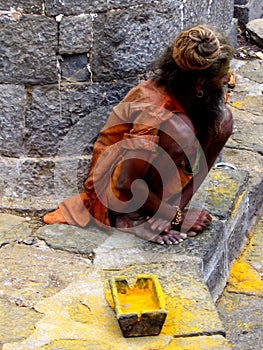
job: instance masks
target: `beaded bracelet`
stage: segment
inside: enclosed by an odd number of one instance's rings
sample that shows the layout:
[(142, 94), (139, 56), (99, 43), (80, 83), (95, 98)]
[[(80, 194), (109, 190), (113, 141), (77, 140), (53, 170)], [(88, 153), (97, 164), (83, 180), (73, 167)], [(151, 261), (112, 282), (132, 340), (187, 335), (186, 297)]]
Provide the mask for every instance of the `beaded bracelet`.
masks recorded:
[(180, 208), (178, 207), (180, 206), (175, 206), (176, 210), (176, 214), (174, 218), (171, 222), (171, 226), (173, 227), (177, 227), (175, 226), (179, 225), (180, 222), (182, 218), (182, 212)]

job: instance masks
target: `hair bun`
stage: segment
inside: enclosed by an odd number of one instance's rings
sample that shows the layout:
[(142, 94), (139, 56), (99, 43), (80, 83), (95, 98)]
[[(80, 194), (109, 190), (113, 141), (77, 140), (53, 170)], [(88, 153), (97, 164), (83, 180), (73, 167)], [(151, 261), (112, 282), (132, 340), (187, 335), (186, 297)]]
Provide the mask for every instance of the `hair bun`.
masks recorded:
[(176, 63), (181, 69), (186, 71), (197, 70), (202, 70), (207, 68), (213, 64), (217, 59), (220, 53), (220, 44), (219, 40), (214, 32), (209, 28), (203, 25), (199, 25), (190, 29), (186, 31), (182, 31), (179, 35), (175, 41), (173, 49), (173, 58)]

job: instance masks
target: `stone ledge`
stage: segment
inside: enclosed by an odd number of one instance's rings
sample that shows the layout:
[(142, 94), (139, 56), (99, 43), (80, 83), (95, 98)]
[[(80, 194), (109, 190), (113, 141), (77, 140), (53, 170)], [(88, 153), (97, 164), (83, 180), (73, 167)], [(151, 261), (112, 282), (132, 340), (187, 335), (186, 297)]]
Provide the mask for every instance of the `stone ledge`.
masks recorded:
[[(110, 267), (113, 262), (119, 261), (120, 265), (127, 263), (136, 263), (137, 258), (139, 263), (144, 255), (152, 255), (157, 262), (162, 254), (173, 254), (194, 257), (200, 259), (204, 276), (214, 300), (218, 297), (225, 285), (231, 264), (238, 255), (243, 245), (248, 229), (248, 173), (244, 171), (239, 171), (220, 169), (212, 169), (208, 177), (193, 199), (191, 206), (208, 209), (214, 218), (212, 225), (203, 233), (193, 238), (189, 238), (177, 246), (164, 246), (154, 245), (137, 237), (115, 230), (104, 232), (96, 228), (87, 227), (83, 229), (78, 227), (63, 225), (42, 226), (36, 233), (38, 238), (45, 241), (50, 247), (75, 253), (88, 254), (95, 252), (95, 263)], [(35, 212), (44, 213), (44, 208), (39, 207)], [(57, 198), (52, 198), (55, 199), (54, 208), (57, 204)], [(25, 209), (20, 208), (21, 212)]]
[[(145, 241), (135, 236), (113, 229), (106, 232), (93, 227), (81, 228), (64, 225), (45, 226), (33, 231), (25, 219), (2, 213), (2, 220), (8, 228), (1, 232), (2, 242), (24, 242), (31, 245), (34, 239), (43, 241), (58, 255), (58, 250), (78, 254), (90, 258), (87, 275), (72, 283), (51, 297), (37, 302), (34, 307), (37, 312), (42, 313), (43, 317), (35, 325), (34, 333), (22, 342), (5, 344), (3, 350), (30, 348), (32, 344), (38, 349), (59, 348), (67, 349), (73, 338), (78, 342), (79, 349), (84, 349), (87, 342), (95, 349), (107, 348), (111, 344), (115, 344), (113, 349), (125, 348), (136, 349), (175, 348), (179, 346), (192, 347), (203, 346), (207, 349), (230, 349), (224, 337), (225, 333), (213, 302), (221, 292), (225, 284), (232, 261), (238, 255), (247, 233), (246, 227), (248, 198), (247, 191), (248, 174), (244, 171), (236, 171), (221, 169), (213, 169), (204, 185), (198, 192), (191, 205), (204, 204), (215, 218), (210, 228), (196, 237), (188, 239), (178, 246), (160, 246)], [(126, 275), (130, 281), (140, 273), (152, 273), (157, 275), (164, 292), (169, 313), (165, 324), (159, 337), (148, 337), (129, 339), (122, 337), (114, 312), (107, 282), (111, 276)], [(93, 331), (78, 319), (82, 316), (88, 318)], [(40, 334), (44, 334), (47, 326), (53, 330), (45, 339)], [(15, 229), (17, 234), (11, 239), (9, 234)], [(67, 330), (67, 334), (61, 336), (62, 329)], [(77, 320), (71, 315), (79, 315)], [(100, 337), (101, 327), (104, 333)]]
[[(217, 349), (229, 349), (223, 337), (224, 331), (216, 309), (198, 268), (194, 268), (195, 275), (186, 271), (178, 271), (176, 265), (169, 263), (167, 269), (163, 269), (163, 263), (133, 265), (126, 269), (112, 270), (90, 269), (85, 277), (83, 276), (52, 296), (38, 301), (33, 308), (43, 316), (35, 325), (33, 333), (25, 339), (16, 342), (3, 344), (3, 350), (21, 350), (26, 348), (43, 349), (69, 349), (74, 345), (73, 338), (79, 349), (86, 349), (88, 344), (89, 348), (96, 349), (125, 349), (143, 349), (147, 350), (171, 348), (172, 344), (186, 343), (190, 344), (209, 343), (208, 336), (212, 343), (220, 345)], [(130, 281), (143, 271), (157, 275), (164, 293), (166, 306), (169, 312), (165, 323), (159, 336), (155, 337), (124, 338), (121, 333), (112, 304), (111, 296), (108, 285), (108, 279), (117, 274), (125, 274)]]
[[(174, 254), (200, 259), (204, 276), (214, 300), (219, 296), (223, 289), (229, 275), (229, 270), (232, 263), (238, 255), (244, 243), (248, 228), (247, 224), (248, 206), (248, 194), (247, 190), (248, 176), (247, 172), (221, 169), (213, 169), (210, 173), (208, 178), (196, 195), (191, 206), (202, 207), (209, 210), (214, 217), (212, 225), (203, 233), (193, 238), (189, 238), (177, 246), (164, 246), (154, 245), (130, 234), (123, 233), (114, 229), (106, 233), (100, 230), (88, 227), (83, 229), (66, 225), (43, 226), (35, 233), (39, 238), (44, 240), (51, 247), (82, 253), (84, 250), (78, 250), (78, 242), (83, 242), (87, 255), (92, 251), (96, 252), (94, 265), (111, 269), (118, 262), (120, 266), (145, 262), (145, 255), (147, 262), (150, 257), (152, 262), (157, 261), (164, 255)], [(68, 246), (67, 242), (71, 242)]]

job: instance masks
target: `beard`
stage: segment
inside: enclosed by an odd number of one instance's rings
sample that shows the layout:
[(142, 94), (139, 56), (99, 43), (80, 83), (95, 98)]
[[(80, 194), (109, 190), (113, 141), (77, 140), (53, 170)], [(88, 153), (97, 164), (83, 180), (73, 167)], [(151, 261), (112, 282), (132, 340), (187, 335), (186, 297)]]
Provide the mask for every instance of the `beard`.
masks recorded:
[(225, 89), (223, 88), (217, 89), (213, 88), (207, 88), (202, 98), (194, 97), (189, 106), (188, 112), (190, 117), (193, 122), (198, 134), (200, 139), (199, 142), (204, 141), (208, 138), (215, 137), (221, 132), (221, 123), (225, 115)]

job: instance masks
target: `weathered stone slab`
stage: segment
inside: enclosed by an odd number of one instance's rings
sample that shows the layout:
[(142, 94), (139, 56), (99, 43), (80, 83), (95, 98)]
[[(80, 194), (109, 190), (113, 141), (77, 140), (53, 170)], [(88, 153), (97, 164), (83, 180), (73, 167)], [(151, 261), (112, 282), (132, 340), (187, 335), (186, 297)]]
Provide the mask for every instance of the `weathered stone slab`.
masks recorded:
[(42, 16), (37, 16), (25, 15), (16, 20), (6, 16), (1, 16), (0, 19), (1, 30), (0, 34), (0, 44), (2, 52), (1, 56), (0, 65), (1, 72), (0, 79), (0, 83), (30, 84), (47, 83), (55, 82), (58, 80), (57, 75), (57, 61), (56, 57), (57, 43), (57, 25), (54, 19), (49, 18)]
[[(210, 295), (206, 285), (200, 272), (195, 271), (194, 278), (192, 273), (189, 274), (182, 271), (178, 273), (178, 267), (175, 263), (165, 262), (165, 270), (162, 263), (156, 262), (156, 264), (142, 265), (140, 264), (131, 266), (126, 269), (122, 269), (116, 265), (115, 270), (109, 271), (105, 271), (103, 274), (106, 281), (115, 276), (125, 276), (131, 285), (137, 275), (141, 273), (152, 274), (157, 276), (162, 288), (165, 299), (166, 308), (168, 312), (161, 334), (168, 336), (173, 335), (177, 337), (184, 336), (191, 336), (205, 334), (224, 334), (223, 328), (219, 320)], [(105, 286), (108, 290), (106, 296), (109, 302), (112, 306), (108, 285)], [(206, 322), (209, 318), (210, 322)]]
[(237, 200), (244, 192), (247, 188), (248, 178), (248, 174), (246, 171), (238, 170), (232, 170), (216, 168), (212, 168), (208, 176), (194, 197), (192, 201), (191, 206), (203, 208), (209, 211), (213, 215), (222, 220), (229, 220), (235, 208)]
[(231, 346), (237, 349), (245, 349), (262, 350), (262, 333), (263, 315), (261, 311), (263, 308), (263, 298), (252, 297), (248, 297), (242, 293), (234, 292), (236, 293), (228, 293), (223, 296), (218, 306), (218, 310), (221, 318), (225, 325), (227, 333), (227, 338)]
[(182, 350), (180, 349), (189, 350), (195, 349), (216, 350), (228, 350), (232, 349), (232, 348), (226, 339), (221, 335), (215, 335), (213, 336), (205, 336), (193, 337), (179, 338), (175, 338), (169, 345), (168, 350)]
[[(251, 96), (238, 101), (232, 103), (239, 107), (239, 111), (234, 112), (239, 115), (239, 118), (235, 119), (234, 123), (234, 131), (230, 139), (227, 144), (231, 147), (246, 149), (248, 151), (253, 151), (263, 155), (263, 142), (262, 138), (263, 124), (260, 119), (261, 111), (261, 107), (257, 108), (260, 104), (261, 99), (263, 103), (263, 99), (259, 97)], [(253, 115), (249, 110), (253, 110), (254, 109)]]
[[(259, 60), (253, 60), (249, 62), (247, 62), (245, 66), (243, 65), (239, 68), (235, 72), (243, 77), (248, 78), (254, 82), (261, 84), (263, 83), (263, 62)], [(233, 92), (238, 91), (239, 84), (242, 84), (242, 81), (237, 80), (237, 86)], [(250, 95), (253, 91), (249, 91)], [(247, 88), (247, 90), (251, 90), (249, 89)], [(260, 95), (259, 92), (258, 95)]]
[(1, 104), (0, 123), (1, 127), (0, 130), (0, 152), (2, 156), (6, 156), (10, 157), (14, 156), (18, 156), (21, 154), (21, 150), (23, 143), (23, 139), (25, 119), (26, 92), (24, 86), (5, 84), (7, 85), (0, 85), (0, 106)]
[[(89, 265), (87, 261), (76, 256), (63, 252), (55, 252), (49, 249), (41, 249), (30, 246), (9, 244), (1, 248), (0, 265), (1, 274), (0, 281), (0, 310), (2, 316), (0, 320), (0, 347), (6, 343), (20, 342), (24, 340), (34, 333), (35, 325), (44, 316), (33, 308), (37, 302), (51, 296), (67, 286), (75, 280), (86, 274)], [(14, 217), (8, 216), (9, 220), (9, 230), (12, 231), (12, 220), (15, 224), (19, 224), (23, 218)], [(1, 220), (1, 229), (3, 226), (3, 221)]]
[(1, 1), (1, 6), (0, 4), (1, 10), (11, 11), (9, 10), (12, 8), (17, 11), (21, 11), (22, 13), (31, 14), (41, 14), (42, 12), (42, 0), (12, 0), (8, 1)]
[(28, 224), (25, 220), (25, 218), (12, 215), (8, 214), (0, 214), (0, 247), (7, 244), (16, 242), (20, 242), (27, 237), (31, 235), (31, 230)]
[(45, 241), (47, 245), (54, 249), (66, 251), (73, 253), (82, 254), (88, 257), (93, 258), (93, 250), (102, 244), (110, 236), (110, 232), (100, 230), (94, 227), (90, 227), (85, 229), (75, 226), (63, 225), (46, 225), (37, 230), (36, 235), (38, 238)]
[[(258, 18), (256, 19), (251, 21), (247, 23), (246, 28), (252, 41), (257, 45), (262, 48), (263, 48), (263, 20), (262, 18)], [(263, 10), (262, 11), (263, 13)]]
[(26, 126), (27, 135), (25, 135), (24, 148), (24, 154), (27, 155), (39, 157), (44, 156), (51, 156), (55, 155), (58, 147), (58, 144), (61, 139), (68, 131), (71, 125), (71, 121), (61, 112), (60, 94), (59, 85), (51, 85), (49, 86), (40, 86), (32, 89), (29, 110), (27, 111)]
[(10, 303), (0, 300), (0, 313), (5, 316), (0, 318), (0, 347), (6, 343), (11, 342), (18, 342), (22, 341), (31, 335), (34, 331), (34, 324), (42, 318), (42, 314), (35, 311), (31, 309), (14, 305), (10, 305)]
[[(37, 303), (34, 308), (44, 316), (36, 325), (34, 335), (21, 342), (5, 344), (3, 350), (20, 349), (33, 347), (43, 349), (51, 348), (66, 349), (75, 345), (81, 349), (87, 340), (93, 349), (107, 349), (109, 345), (114, 349), (157, 349), (167, 348), (174, 338), (179, 336), (195, 338), (193, 336), (207, 335), (211, 336), (224, 334), (224, 330), (201, 274), (195, 269), (195, 275), (176, 270), (176, 264), (170, 263), (166, 264), (165, 260), (154, 264), (137, 264), (124, 269), (118, 266), (113, 270), (90, 269), (87, 275), (69, 285), (58, 293)], [(148, 337), (124, 338), (121, 333), (112, 304), (111, 294), (109, 288), (108, 279), (119, 274), (126, 275), (130, 283), (142, 272), (153, 274), (157, 276), (163, 289), (168, 316), (159, 337)], [(169, 272), (172, 271), (172, 278)]]
[(82, 14), (77, 16), (70, 16), (63, 18), (60, 23), (59, 29), (60, 33), (59, 38), (59, 54), (65, 54), (88, 53), (91, 48), (93, 39), (92, 28), (92, 17), (88, 14)]
[(0, 179), (0, 195), (1, 201), (0, 208), (15, 209), (19, 211), (32, 212), (44, 210), (49, 210), (56, 207), (59, 201), (65, 198), (76, 194), (83, 191), (82, 185), (87, 176), (90, 161), (90, 157), (75, 157), (67, 159), (29, 158), (16, 159), (12, 158), (0, 160), (0, 164), (2, 176)]

